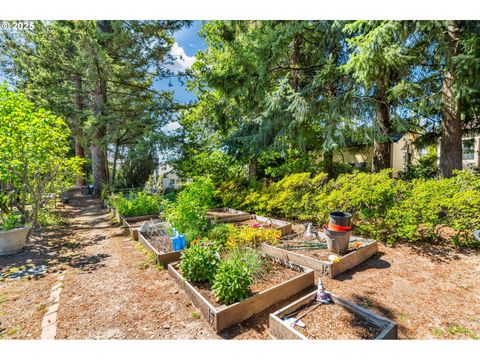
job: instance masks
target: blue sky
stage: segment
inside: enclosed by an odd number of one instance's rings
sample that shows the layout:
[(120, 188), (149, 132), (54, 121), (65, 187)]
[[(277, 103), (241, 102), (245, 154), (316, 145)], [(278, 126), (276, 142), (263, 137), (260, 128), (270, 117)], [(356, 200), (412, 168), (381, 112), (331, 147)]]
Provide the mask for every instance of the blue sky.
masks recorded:
[[(194, 21), (190, 27), (186, 27), (174, 34), (175, 43), (170, 53), (176, 58), (175, 64), (172, 66), (172, 70), (182, 70), (192, 65), (195, 60), (195, 56), (197, 52), (206, 48), (206, 45), (203, 39), (197, 34), (201, 28), (201, 21)], [(182, 85), (175, 77), (170, 79), (166, 79), (157, 82), (156, 86), (159, 89), (173, 91), (175, 101), (183, 103), (188, 103), (195, 100), (195, 95), (185, 89), (185, 85)]]

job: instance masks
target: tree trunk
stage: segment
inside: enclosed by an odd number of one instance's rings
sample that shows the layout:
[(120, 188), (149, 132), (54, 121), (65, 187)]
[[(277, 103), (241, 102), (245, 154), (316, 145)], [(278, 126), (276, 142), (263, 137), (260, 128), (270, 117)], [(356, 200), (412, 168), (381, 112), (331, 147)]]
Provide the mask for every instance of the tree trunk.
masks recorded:
[(258, 164), (257, 159), (258, 158), (254, 157), (252, 159), (251, 157), (248, 167), (248, 178), (249, 182), (253, 182), (256, 181), (258, 172)]
[(327, 179), (329, 180), (334, 178), (335, 176), (335, 174), (333, 164), (333, 152), (331, 151), (329, 151), (324, 154), (324, 170), (327, 174)]
[[(80, 74), (76, 74), (74, 78), (74, 82), (76, 91), (76, 95), (75, 100), (76, 109), (78, 113), (76, 118), (77, 122), (74, 127), (73, 131), (75, 135), (74, 137), (75, 149), (75, 155), (83, 159), (85, 158), (85, 152), (83, 146), (81, 142), (82, 132), (82, 126), (81, 121), (82, 113), (84, 109), (84, 101), (82, 92), (83, 88), (82, 83), (82, 78)], [(76, 182), (76, 186), (85, 186), (86, 182), (85, 173), (77, 175)]]
[(462, 169), (462, 132), (460, 99), (455, 99), (454, 89), (455, 81), (455, 70), (452, 63), (452, 57), (459, 54), (458, 38), (459, 34), (459, 27), (457, 21), (448, 21), (446, 34), (447, 50), (445, 60), (446, 66), (442, 86), (442, 102), (441, 109), (442, 119), (441, 134), (439, 150), (439, 169), (440, 177), (444, 178), (448, 178), (452, 176), (455, 169)]
[(92, 158), (92, 170), (95, 194), (99, 195), (102, 189), (104, 183), (106, 183), (108, 179), (107, 166), (106, 168), (107, 159), (106, 152), (104, 149), (103, 141), (106, 135), (106, 127), (102, 120), (103, 110), (106, 99), (106, 83), (104, 80), (100, 80), (97, 85), (94, 97), (94, 113), (99, 119), (99, 124), (96, 130), (91, 148)]
[[(104, 183), (108, 182), (107, 156), (105, 148), (104, 139), (106, 135), (106, 126), (103, 117), (105, 114), (105, 107), (107, 100), (107, 86), (106, 75), (100, 64), (100, 59), (96, 59), (96, 67), (97, 73), (96, 86), (94, 96), (94, 107), (93, 112), (97, 119), (97, 124), (94, 135), (93, 143), (91, 147), (92, 157), (92, 169), (95, 193), (96, 195), (100, 194)], [(103, 20), (97, 22), (97, 28), (100, 33), (106, 33), (110, 31), (109, 21)], [(104, 39), (100, 39), (99, 43), (101, 47), (105, 47), (106, 43)]]
[(117, 162), (119, 154), (119, 149), (118, 140), (115, 144), (114, 156), (113, 159), (112, 169), (111, 182), (113, 183), (115, 181), (116, 173)]
[[(75, 135), (74, 139), (75, 145), (75, 155), (83, 159), (85, 158), (85, 152), (79, 138), (79, 135)], [(85, 186), (86, 184), (85, 173), (77, 175), (76, 181), (76, 185), (79, 186)]]
[(376, 173), (383, 169), (390, 168), (391, 166), (391, 142), (389, 138), (392, 134), (391, 123), (389, 109), (385, 96), (386, 90), (384, 86), (379, 86), (376, 99), (376, 118), (377, 124), (380, 129), (380, 137), (374, 140), (374, 144), (372, 166), (372, 172)]

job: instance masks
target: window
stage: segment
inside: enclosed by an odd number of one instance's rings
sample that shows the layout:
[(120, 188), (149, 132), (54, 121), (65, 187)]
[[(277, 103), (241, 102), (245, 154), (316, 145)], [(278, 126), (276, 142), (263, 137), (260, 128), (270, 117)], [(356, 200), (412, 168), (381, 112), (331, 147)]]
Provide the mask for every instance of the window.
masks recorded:
[(174, 187), (175, 183), (175, 180), (174, 179), (170, 179), (169, 182), (169, 187)]
[(463, 156), (463, 160), (474, 160), (474, 147), (475, 143), (473, 138), (471, 139), (466, 139), (462, 141), (462, 148)]

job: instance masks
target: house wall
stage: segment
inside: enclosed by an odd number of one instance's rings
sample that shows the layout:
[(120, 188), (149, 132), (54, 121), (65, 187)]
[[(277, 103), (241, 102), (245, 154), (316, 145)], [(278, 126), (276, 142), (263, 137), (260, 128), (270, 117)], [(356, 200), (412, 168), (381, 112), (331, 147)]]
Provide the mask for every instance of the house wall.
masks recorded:
[(464, 138), (464, 140), (469, 139), (474, 139), (474, 159), (462, 160), (462, 163), (463, 169), (467, 169), (476, 167), (480, 167), (480, 136), (476, 136), (478, 137), (474, 137)]
[[(409, 151), (412, 163), (416, 163), (420, 156), (418, 150), (411, 144), (415, 137), (413, 134), (407, 133), (396, 142), (392, 142), (391, 161), (392, 168), (397, 171), (404, 171), (406, 163), (406, 153)], [(333, 160), (336, 162), (342, 162), (359, 165), (364, 163), (371, 167), (372, 162), (373, 146), (367, 146), (361, 149), (355, 148), (345, 150), (338, 154), (335, 154)]]
[(172, 188), (177, 189), (181, 184), (181, 180), (177, 174), (172, 171), (166, 174), (165, 174), (162, 180), (162, 184), (163, 188), (169, 188), (174, 187)]

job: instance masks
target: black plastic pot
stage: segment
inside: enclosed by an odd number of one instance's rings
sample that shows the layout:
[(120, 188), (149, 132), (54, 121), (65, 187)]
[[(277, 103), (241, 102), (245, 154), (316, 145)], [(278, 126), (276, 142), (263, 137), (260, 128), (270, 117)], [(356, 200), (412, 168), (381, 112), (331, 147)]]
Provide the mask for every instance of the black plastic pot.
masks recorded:
[(352, 230), (346, 231), (336, 231), (330, 230), (325, 224), (324, 231), (326, 235), (327, 248), (331, 251), (335, 253), (340, 255), (345, 253), (348, 249), (349, 241), (352, 234)]
[(351, 222), (352, 214), (347, 212), (343, 212), (337, 211), (339, 212), (330, 212), (329, 214), (330, 220), (330, 224), (334, 224), (335, 225), (348, 227), (351, 226)]

